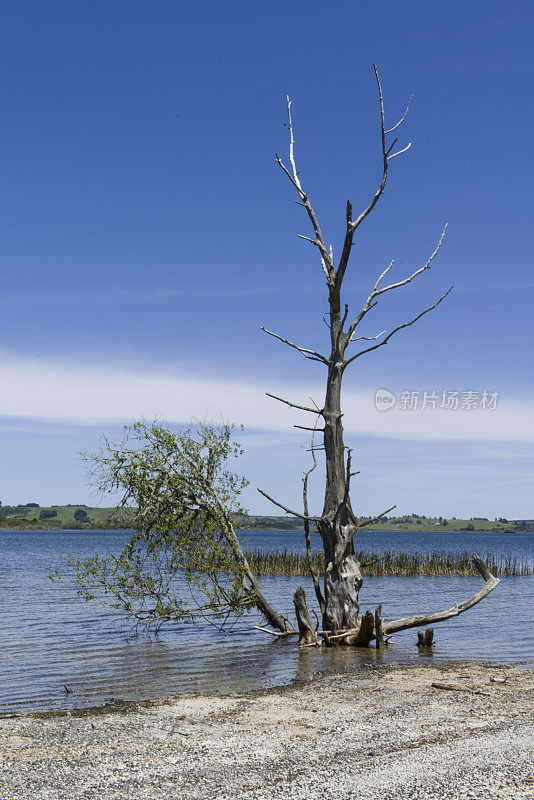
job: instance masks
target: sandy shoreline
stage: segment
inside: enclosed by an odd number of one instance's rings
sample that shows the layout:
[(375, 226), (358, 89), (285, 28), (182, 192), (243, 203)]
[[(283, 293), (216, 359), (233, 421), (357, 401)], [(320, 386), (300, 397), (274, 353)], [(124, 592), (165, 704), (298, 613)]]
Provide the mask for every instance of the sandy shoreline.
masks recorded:
[[(334, 676), (299, 685), (248, 694), (187, 696), (118, 708), (0, 718), (0, 799), (39, 798), (54, 800), (150, 798), (166, 800), (228, 798), (239, 800), (378, 798), (389, 800), (408, 798), (495, 798), (506, 800), (534, 800), (534, 671), (507, 666), (497, 668), (477, 662), (451, 662), (439, 665), (394, 667), (347, 676)], [(462, 688), (456, 690), (434, 688), (431, 683), (450, 683)]]

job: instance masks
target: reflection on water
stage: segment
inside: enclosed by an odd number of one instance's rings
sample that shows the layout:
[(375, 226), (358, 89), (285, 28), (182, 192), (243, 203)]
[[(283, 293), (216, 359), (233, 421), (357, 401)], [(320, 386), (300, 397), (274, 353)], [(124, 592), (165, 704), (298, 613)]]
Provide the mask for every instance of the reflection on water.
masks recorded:
[[(366, 672), (383, 664), (415, 662), (422, 657), (415, 646), (416, 632), (408, 631), (394, 635), (396, 643), (383, 654), (371, 649), (299, 649), (289, 642), (281, 643), (251, 629), (259, 620), (254, 613), (221, 631), (207, 622), (166, 629), (159, 637), (132, 637), (122, 619), (94, 604), (81, 603), (68, 579), (54, 584), (45, 577), (58, 565), (61, 554), (80, 550), (82, 555), (98, 552), (116, 552), (126, 540), (125, 533), (81, 532), (0, 534), (0, 711), (48, 709), (98, 705), (111, 698), (139, 699), (185, 692), (231, 692), (265, 688), (336, 672)], [(464, 615), (437, 626), (434, 658), (475, 658), (517, 662), (534, 660), (534, 641), (531, 633), (533, 576), (505, 579), (485, 601)], [(448, 607), (470, 596), (482, 586), (477, 578), (397, 578), (377, 577), (366, 580), (361, 594), (362, 610), (382, 602), (384, 617), (391, 618)], [(532, 557), (534, 537), (526, 535), (494, 535), (489, 547), (459, 534), (430, 534), (430, 544), (421, 541), (421, 549), (453, 549), (450, 538), (461, 550), (473, 543), (473, 550)], [(272, 603), (288, 615), (292, 613), (292, 593), (298, 585), (305, 583), (310, 601), (314, 590), (301, 578), (272, 577), (263, 579), (264, 592)], [(251, 545), (299, 547), (301, 538), (293, 533), (251, 534), (246, 537)], [(414, 535), (395, 534), (394, 543), (400, 549), (414, 549)], [(368, 545), (378, 550), (377, 534), (372, 533)], [(507, 624), (513, 608), (514, 625)], [(387, 536), (387, 547), (392, 547), (392, 536)]]

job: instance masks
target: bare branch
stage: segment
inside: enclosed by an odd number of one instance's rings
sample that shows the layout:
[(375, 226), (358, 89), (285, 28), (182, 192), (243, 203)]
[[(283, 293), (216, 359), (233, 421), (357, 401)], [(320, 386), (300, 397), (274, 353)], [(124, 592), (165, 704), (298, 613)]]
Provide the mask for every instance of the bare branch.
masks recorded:
[(383, 172), (381, 182), (371, 201), (365, 210), (361, 212), (357, 219), (350, 224), (353, 233), (373, 209), (376, 204), (383, 193), (387, 181), (388, 165), (388, 159), (386, 141), (385, 118), (383, 97), (381, 83), (378, 71), (376, 64), (372, 63), (376, 79), (379, 95), (380, 111), (381, 139), (383, 159)]
[(296, 428), (304, 430), (311, 431), (316, 432), (314, 431), (324, 432), (325, 428), (320, 428), (305, 426), (294, 424), (293, 427)]
[(391, 337), (401, 329), (411, 326), (423, 316), (436, 308), (449, 294), (452, 290), (454, 286), (451, 286), (446, 293), (441, 296), (437, 302), (423, 311), (411, 320), (398, 326), (391, 331), (382, 342), (368, 348), (364, 349), (345, 361), (345, 366), (349, 364), (357, 358), (364, 354), (372, 351), (387, 344)]
[(391, 155), (390, 154), (398, 139), (395, 139), (388, 148), (386, 136), (398, 128), (406, 118), (413, 96), (410, 100), (402, 119), (392, 128), (385, 130), (385, 115), (382, 88), (377, 66), (373, 62), (373, 67), (378, 88), (380, 111), (381, 145), (383, 166), (381, 182), (370, 202), (355, 220), (352, 219), (352, 205), (347, 201), (347, 226), (342, 254), (339, 263), (336, 274), (336, 284), (340, 288), (347, 266), (351, 251), (355, 231), (364, 220), (371, 212), (382, 195), (387, 181), (389, 160), (394, 157), (404, 152), (410, 148), (411, 144)]
[(394, 147), (398, 140), (398, 138), (395, 138), (387, 150), (387, 154), (389, 157), (389, 154)]
[(357, 219), (353, 222), (352, 215), (352, 204), (347, 200), (346, 215), (346, 232), (341, 256), (335, 276), (336, 287), (340, 288), (347, 268), (353, 243), (354, 233), (358, 227), (373, 209), (383, 192), (387, 181), (388, 165), (388, 157), (386, 141), (386, 135), (384, 119), (384, 108), (381, 84), (377, 68), (374, 63), (373, 66), (378, 88), (380, 108), (381, 142), (383, 161), (383, 170), (381, 182), (371, 201), (364, 211), (360, 213)]
[(296, 165), (294, 155), (294, 136), (291, 112), (291, 99), (287, 96), (288, 129), (290, 138), (289, 155), (291, 167), (291, 171), (284, 165), (280, 158), (276, 155), (276, 161), (288, 177), (296, 189), (305, 208), (315, 233), (318, 247), (320, 251), (323, 263), (323, 269), (328, 280), (333, 281), (335, 273), (333, 261), (328, 251), (315, 213), (306, 193), (302, 187)]
[(397, 124), (388, 130), (386, 130), (386, 134), (392, 133), (394, 131), (403, 123), (407, 115), (410, 108), (411, 103), (413, 99), (414, 95), (412, 94), (408, 103), (406, 110), (404, 114)]
[(345, 485), (344, 498), (344, 503), (347, 503), (349, 497), (350, 489), (350, 484), (351, 476), (360, 473), (351, 473), (351, 468), (352, 448), (347, 448), (346, 471)]
[(381, 281), (393, 266), (394, 264), (394, 260), (393, 258), (386, 268), (381, 274), (375, 283), (373, 289), (367, 298), (360, 312), (355, 320), (351, 325), (347, 332), (350, 340), (350, 338), (355, 329), (364, 317), (377, 303), (374, 299), (378, 293), (378, 287)]
[(257, 491), (269, 500), (274, 504), (288, 513), (299, 518), (304, 520), (308, 519), (309, 520), (318, 521), (319, 518), (315, 516), (306, 516), (300, 513), (285, 506), (277, 501), (261, 489), (257, 487)]
[[(357, 317), (348, 330), (349, 337), (351, 337), (355, 329), (368, 312), (377, 302), (376, 298), (389, 291), (408, 284), (416, 277), (426, 270), (430, 268), (443, 243), (448, 225), (448, 223), (445, 225), (437, 245), (429, 258), (424, 265), (409, 276), (401, 281), (381, 288), (379, 286), (382, 280), (389, 271), (394, 266), (394, 260), (392, 260), (386, 269), (380, 275)], [(355, 339), (349, 338), (349, 341), (355, 341)], [(357, 337), (361, 339), (366, 337)]]
[(315, 414), (323, 414), (323, 410), (318, 410), (318, 408), (311, 408), (296, 404), (292, 402), (276, 396), (272, 393), (266, 392), (266, 395), (293, 408), (300, 410), (306, 411)]
[(298, 238), (300, 238), (309, 242), (313, 245), (318, 247), (319, 245), (318, 241), (304, 235), (298, 235)]
[(411, 141), (407, 146), (402, 149), (398, 151), (397, 151), (391, 155), (389, 155), (389, 150), (388, 153), (388, 161), (392, 160), (396, 156), (400, 155), (410, 149), (412, 145)]
[(432, 262), (438, 253), (443, 243), (448, 225), (446, 222), (438, 243), (433, 252), (424, 265), (424, 266), (415, 271), (412, 275), (403, 280), (379, 289), (377, 288), (382, 279), (387, 271), (384, 272), (379, 279), (372, 293), (374, 297), (376, 297), (386, 292), (403, 286), (409, 283), (420, 274), (431, 267)]
[(357, 527), (359, 529), (375, 522), (382, 518), (384, 515), (396, 508), (396, 505), (395, 505), (382, 512), (378, 515), (360, 524), (360, 522)]
[(375, 336), (371, 337), (359, 336), (361, 337), (351, 337), (348, 341), (353, 342), (361, 340), (365, 340), (370, 341), (375, 340), (379, 338), (387, 332), (384, 330)]
[(376, 282), (372, 293), (370, 294), (374, 294), (374, 293), (381, 281), (393, 266), (396, 260), (392, 259), (388, 266), (386, 268), (381, 274)]
[(319, 361), (325, 364), (328, 364), (328, 359), (322, 355), (310, 349), (304, 348), (301, 347), (283, 337), (261, 326), (261, 330), (300, 352), (305, 357), (311, 360)]
[(269, 629), (260, 626), (254, 625), (252, 629), (267, 633), (275, 637), (280, 638), (285, 638), (293, 636), (298, 634), (298, 632), (293, 630), (293, 631), (290, 630), (282, 632), (273, 631)]
[(474, 557), (473, 562), (480, 575), (485, 579), (486, 583), (482, 590), (467, 600), (446, 610), (432, 614), (423, 614), (412, 617), (404, 618), (383, 623), (384, 633), (389, 634), (415, 627), (424, 626), (442, 621), (456, 616), (471, 608), (483, 599), (499, 584), (500, 580), (493, 575), (487, 568), (482, 560), (478, 557)]

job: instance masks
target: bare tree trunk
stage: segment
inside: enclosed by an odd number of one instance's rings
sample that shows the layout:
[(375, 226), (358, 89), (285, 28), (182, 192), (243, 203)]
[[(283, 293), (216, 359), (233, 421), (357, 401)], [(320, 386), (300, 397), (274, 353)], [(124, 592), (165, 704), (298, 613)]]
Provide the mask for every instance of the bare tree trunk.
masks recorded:
[[(382, 161), (382, 175), (380, 183), (366, 208), (353, 220), (353, 206), (347, 201), (345, 237), (339, 260), (335, 262), (332, 246), (327, 246), (314, 209), (302, 185), (295, 161), (291, 101), (287, 98), (289, 142), (289, 167), (277, 155), (275, 159), (296, 190), (313, 228), (314, 237), (300, 236), (318, 249), (329, 295), (330, 354), (326, 355), (299, 345), (265, 328), (265, 332), (294, 349), (307, 359), (321, 363), (328, 369), (324, 405), (321, 409), (297, 404), (274, 395), (269, 395), (290, 407), (322, 417), (324, 428), (297, 426), (314, 432), (322, 430), (325, 456), (326, 478), (323, 509), (320, 516), (311, 516), (308, 511), (307, 496), (307, 478), (316, 465), (313, 435), (311, 447), (314, 465), (304, 476), (304, 515), (292, 510), (260, 490), (263, 495), (286, 511), (302, 518), (305, 523), (307, 549), (309, 554), (309, 521), (316, 524), (322, 538), (325, 559), (324, 594), (319, 589), (318, 576), (311, 572), (323, 616), (323, 638), (326, 643), (346, 643), (365, 646), (376, 636), (378, 646), (382, 646), (384, 634), (445, 619), (462, 612), (486, 595), (496, 585), (491, 575), (484, 590), (466, 603), (435, 615), (421, 615), (391, 622), (382, 621), (381, 608), (377, 609), (376, 618), (369, 610), (360, 621), (358, 597), (362, 584), (361, 565), (355, 555), (354, 537), (359, 528), (377, 520), (391, 510), (394, 506), (371, 520), (358, 522), (350, 502), (351, 460), (351, 452), (344, 445), (341, 403), (342, 378), (346, 367), (360, 357), (386, 345), (397, 332), (412, 325), (435, 308), (447, 297), (452, 287), (433, 304), (408, 321), (373, 336), (360, 336), (358, 327), (383, 294), (407, 285), (430, 267), (444, 240), (446, 225), (433, 252), (425, 264), (406, 277), (386, 286), (382, 281), (393, 266), (393, 260), (378, 278), (359, 312), (348, 323), (349, 307), (341, 302), (342, 285), (351, 255), (355, 233), (360, 225), (372, 211), (384, 192), (391, 160), (406, 151), (411, 145), (395, 150), (398, 139), (388, 142), (388, 138), (405, 120), (411, 101), (401, 119), (390, 128), (386, 128), (382, 88), (377, 68), (373, 64), (378, 90), (380, 113), (380, 134)], [(359, 342), (360, 346), (353, 355), (345, 355), (352, 342)]]
[(330, 288), (330, 321), (332, 350), (328, 369), (326, 393), (323, 412), (324, 424), (324, 445), (326, 465), (326, 479), (323, 511), (318, 526), (322, 539), (325, 556), (324, 596), (325, 606), (322, 625), (327, 631), (354, 628), (357, 624), (359, 612), (358, 594), (362, 584), (361, 566), (354, 554), (353, 538), (357, 528), (357, 522), (351, 506), (349, 494), (350, 482), (350, 455), (346, 467), (341, 406), (341, 390), (344, 365), (343, 358), (346, 336), (342, 329), (340, 306), (339, 287), (335, 285)]

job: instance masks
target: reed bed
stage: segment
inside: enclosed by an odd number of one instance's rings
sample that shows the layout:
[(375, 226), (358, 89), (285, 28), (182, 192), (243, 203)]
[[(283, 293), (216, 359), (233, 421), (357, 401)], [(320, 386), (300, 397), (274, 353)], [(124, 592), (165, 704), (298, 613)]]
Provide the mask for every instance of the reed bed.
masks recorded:
[[(472, 562), (473, 554), (466, 551), (458, 553), (439, 551), (426, 554), (397, 552), (390, 550), (384, 552), (360, 551), (355, 553), (362, 564), (362, 571), (367, 576), (450, 576), (454, 575), (467, 576), (474, 576), (478, 574)], [(309, 576), (308, 560), (305, 552), (293, 552), (286, 550), (245, 549), (244, 553), (254, 573), (260, 575)], [(493, 574), (499, 576), (514, 577), (534, 574), (534, 563), (530, 560), (507, 556), (486, 556), (481, 558)], [(318, 573), (324, 572), (324, 557), (322, 553), (312, 553), (312, 565)]]

